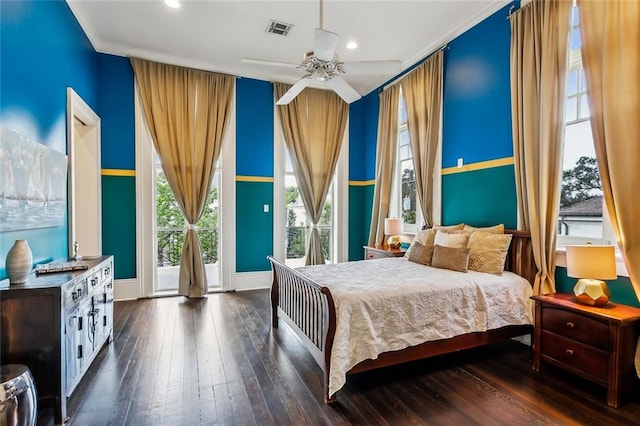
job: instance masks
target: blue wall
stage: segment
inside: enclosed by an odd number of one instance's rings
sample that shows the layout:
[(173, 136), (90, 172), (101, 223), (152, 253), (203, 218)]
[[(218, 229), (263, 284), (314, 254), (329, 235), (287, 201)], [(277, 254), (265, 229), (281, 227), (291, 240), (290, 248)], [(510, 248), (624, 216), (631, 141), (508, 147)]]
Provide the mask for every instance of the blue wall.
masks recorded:
[[(72, 87), (93, 109), (97, 108), (97, 55), (64, 1), (1, 1), (0, 6), (1, 32), (0, 47), (1, 55), (0, 74), (0, 126), (10, 129), (60, 152), (66, 153), (66, 117), (67, 87)], [(68, 251), (66, 226), (0, 233), (0, 279), (6, 278), (5, 261), (7, 252), (16, 239), (26, 239), (31, 247), (36, 263), (66, 256)]]

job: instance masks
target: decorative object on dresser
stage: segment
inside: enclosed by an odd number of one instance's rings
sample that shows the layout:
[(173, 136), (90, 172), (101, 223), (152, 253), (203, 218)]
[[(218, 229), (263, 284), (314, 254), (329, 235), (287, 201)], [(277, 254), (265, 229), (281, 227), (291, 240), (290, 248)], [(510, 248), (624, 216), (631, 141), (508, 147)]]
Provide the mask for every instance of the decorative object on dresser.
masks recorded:
[(364, 246), (364, 260), (371, 259), (391, 257), (403, 257), (407, 251), (401, 249), (383, 248), (378, 247)]
[(24, 284), (8, 285), (6, 280), (0, 283), (0, 324), (1, 346), (0, 359), (5, 363), (26, 365), (32, 373), (40, 401), (52, 400), (54, 404), (54, 422), (62, 425), (66, 419), (66, 401), (106, 341), (111, 343), (113, 336), (113, 256), (98, 256), (92, 258), (84, 257), (87, 269), (38, 275), (32, 273)]
[(602, 306), (609, 302), (610, 296), (610, 291), (603, 279), (616, 279), (615, 247), (607, 245), (593, 245), (589, 243), (585, 245), (570, 245), (566, 247), (567, 269), (568, 277), (579, 278), (573, 290), (579, 303), (596, 306)]
[(401, 245), (401, 235), (403, 231), (403, 218), (386, 218), (384, 224), (385, 222), (385, 235), (388, 235), (389, 237), (387, 241), (389, 248), (395, 249), (399, 249)]
[(21, 284), (26, 282), (33, 265), (33, 259), (31, 250), (26, 240), (20, 239), (22, 240), (16, 240), (14, 244), (7, 253), (6, 262), (5, 261), (7, 275), (11, 284)]
[(634, 361), (637, 340), (640, 329), (640, 309), (628, 306), (612, 303), (602, 307), (590, 306), (578, 303), (573, 295), (557, 293), (553, 294), (532, 296), (535, 302), (535, 318), (533, 348), (533, 370), (540, 371), (542, 361), (564, 369), (603, 386), (607, 387), (607, 404), (618, 408), (624, 395), (638, 386), (638, 379), (635, 372)]

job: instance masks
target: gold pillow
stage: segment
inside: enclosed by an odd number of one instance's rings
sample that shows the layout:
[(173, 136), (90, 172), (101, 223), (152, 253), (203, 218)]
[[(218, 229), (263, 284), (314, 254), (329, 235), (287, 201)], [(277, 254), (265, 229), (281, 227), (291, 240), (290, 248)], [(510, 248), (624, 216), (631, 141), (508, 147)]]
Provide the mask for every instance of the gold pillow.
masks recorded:
[(415, 243), (419, 242), (424, 246), (433, 246), (436, 233), (436, 231), (432, 229), (427, 229), (425, 230), (421, 230), (417, 232), (415, 236), (405, 254), (405, 257), (409, 258), (412, 249)]
[(499, 275), (501, 275), (504, 269), (505, 262), (512, 236), (511, 234), (502, 234), (482, 232), (474, 232), (470, 235), (467, 247), (470, 249), (468, 269), (480, 272), (484, 272)]
[(444, 226), (442, 225), (434, 225), (433, 228), (435, 230), (456, 231), (463, 230), (465, 225), (463, 224), (465, 223), (459, 223), (461, 224)]
[(467, 272), (469, 253), (470, 252), (468, 248), (453, 248), (435, 245), (431, 262), (431, 266), (439, 268), (449, 269), (454, 271)]
[(426, 246), (417, 241), (413, 245), (407, 260), (429, 266), (431, 264), (434, 247), (433, 245)]
[(470, 226), (465, 224), (463, 230), (463, 231), (468, 232), (476, 232), (474, 231), (482, 232), (486, 232), (500, 234), (504, 234), (504, 224), (499, 224), (494, 226), (486, 227), (476, 227)]
[(459, 231), (448, 232), (439, 229), (435, 236), (434, 245), (436, 245), (453, 248), (466, 248), (470, 234)]

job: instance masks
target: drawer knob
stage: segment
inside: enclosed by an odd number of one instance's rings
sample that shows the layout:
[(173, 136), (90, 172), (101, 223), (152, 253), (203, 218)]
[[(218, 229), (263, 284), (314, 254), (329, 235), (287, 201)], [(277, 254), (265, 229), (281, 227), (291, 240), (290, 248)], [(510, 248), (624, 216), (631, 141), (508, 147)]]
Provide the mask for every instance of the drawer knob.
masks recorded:
[(572, 349), (567, 349), (565, 352), (567, 356), (573, 356), (574, 352)]
[(571, 322), (567, 322), (566, 324), (567, 328), (570, 328), (571, 329), (575, 327), (575, 324)]

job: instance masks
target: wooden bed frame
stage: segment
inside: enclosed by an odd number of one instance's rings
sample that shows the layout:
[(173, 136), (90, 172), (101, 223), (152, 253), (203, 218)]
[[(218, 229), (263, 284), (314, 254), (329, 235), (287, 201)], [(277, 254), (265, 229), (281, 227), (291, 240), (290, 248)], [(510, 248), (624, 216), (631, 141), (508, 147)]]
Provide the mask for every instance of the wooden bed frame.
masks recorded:
[[(273, 280), (271, 289), (272, 327), (277, 330), (280, 317), (300, 339), (324, 372), (324, 398), (326, 403), (333, 403), (336, 399), (336, 393), (329, 395), (329, 378), (331, 353), (336, 327), (336, 309), (330, 290), (326, 287), (320, 285), (274, 258), (269, 256), (273, 272)], [(382, 353), (374, 360), (370, 359), (363, 361), (352, 368), (347, 374), (362, 372), (484, 345), (531, 333), (532, 325), (517, 325), (481, 332), (470, 333), (409, 347), (402, 350)], [(513, 235), (504, 269), (517, 273), (533, 284), (536, 272), (531, 249), (530, 235), (528, 231), (507, 230), (504, 232)]]

